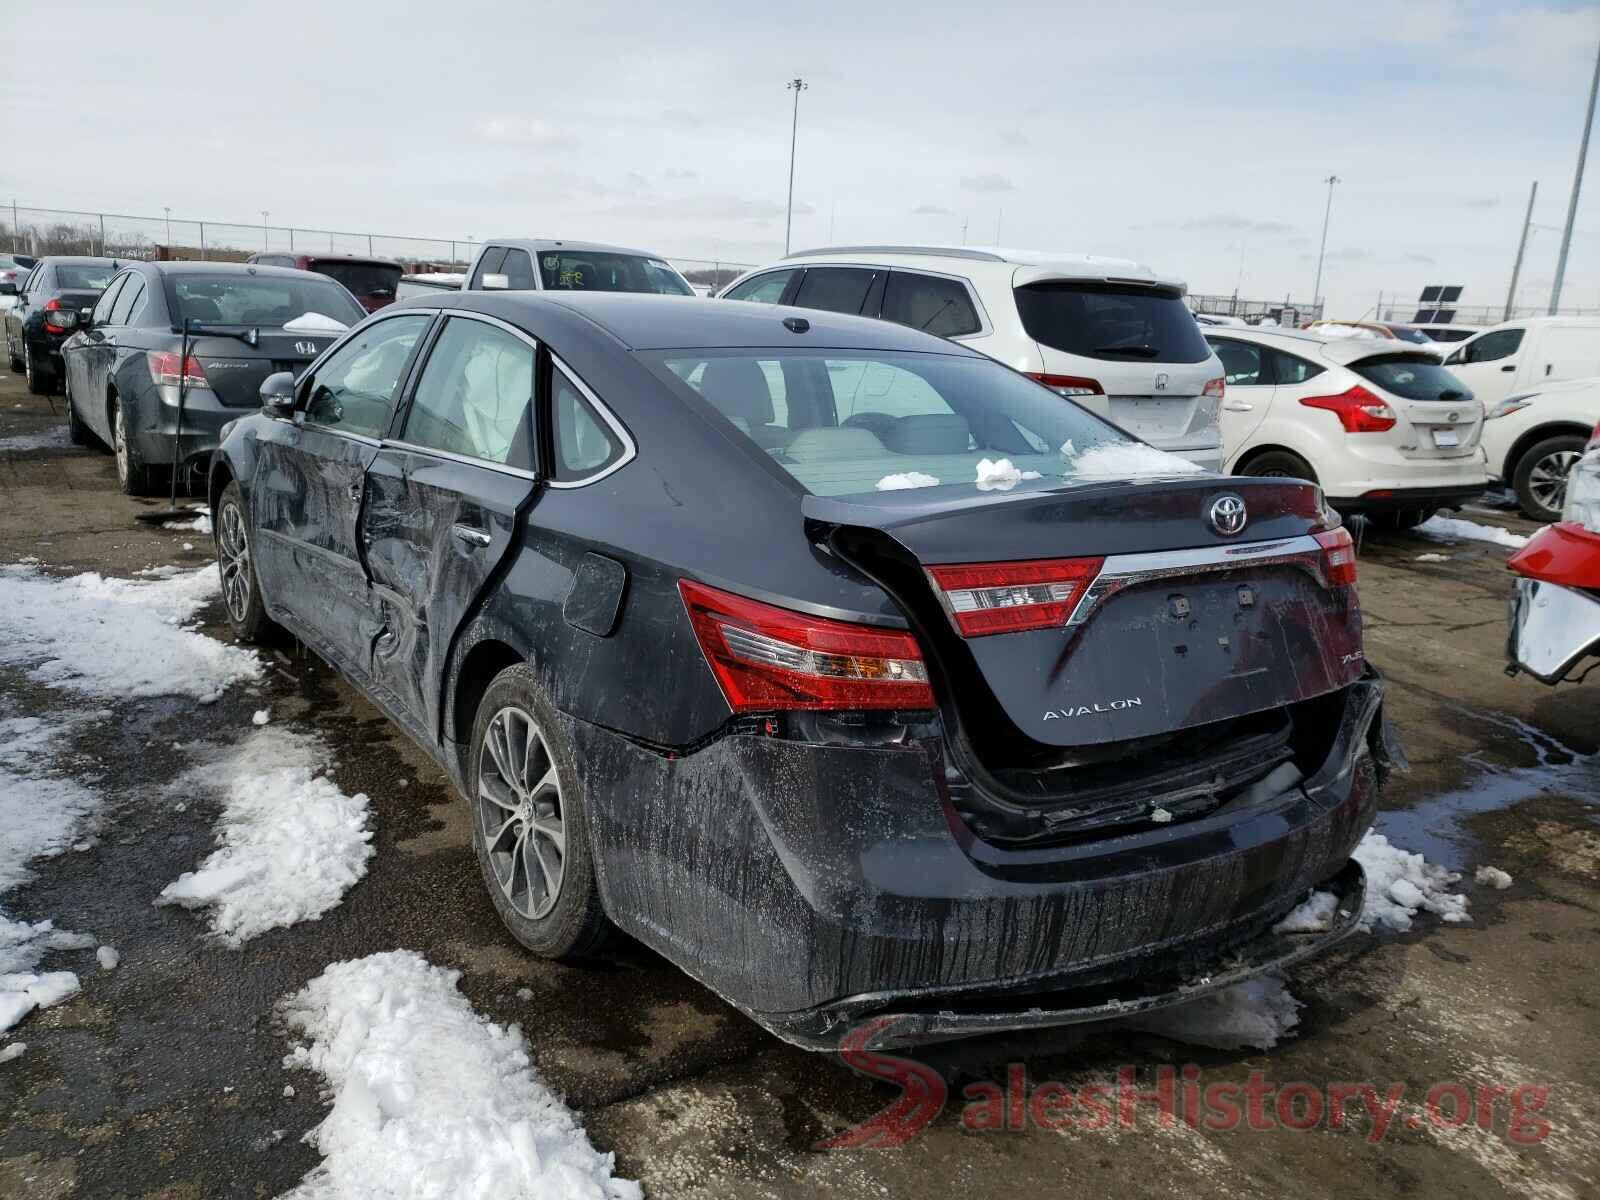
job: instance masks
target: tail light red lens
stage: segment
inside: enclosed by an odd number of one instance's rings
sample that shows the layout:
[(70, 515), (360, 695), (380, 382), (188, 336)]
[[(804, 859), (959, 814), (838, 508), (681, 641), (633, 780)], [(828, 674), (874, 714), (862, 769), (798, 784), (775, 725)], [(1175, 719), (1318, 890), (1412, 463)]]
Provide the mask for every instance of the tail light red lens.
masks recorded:
[(1103, 395), (1104, 391), (1100, 383), (1092, 378), (1029, 372), (1029, 377), (1064, 396)]
[(1600, 422), (1597, 423), (1586, 446), (1586, 450), (1590, 450), (1600, 448)]
[[(153, 380), (159, 385), (180, 385), (179, 353), (151, 350), (147, 355), (149, 369)], [(188, 388), (209, 388), (209, 382), (197, 358), (191, 355), (184, 360), (181, 375), (181, 382)]]
[(817, 617), (759, 602), (682, 579), (678, 586), (699, 643), (732, 712), (795, 710), (932, 709), (936, 705), (920, 650), (912, 634)]
[(1360, 385), (1355, 385), (1346, 391), (1335, 395), (1301, 398), (1300, 403), (1305, 406), (1330, 411), (1336, 414), (1346, 432), (1355, 433), (1388, 431), (1396, 425), (1397, 417), (1393, 409), (1383, 400)]
[(926, 570), (956, 628), (965, 638), (1061, 626), (1103, 565), (1104, 558), (1076, 558), (930, 567)]
[(63, 306), (58, 298), (53, 298), (44, 304), (42, 311), (45, 326), (49, 331), (59, 333), (75, 328), (78, 322), (75, 310)]
[(1203, 388), (1203, 396), (1213, 397), (1220, 401), (1225, 398), (1225, 377), (1217, 377), (1206, 382)]
[(1335, 529), (1316, 533), (1312, 535), (1322, 548), (1323, 569), (1329, 586), (1346, 586), (1355, 584), (1357, 576), (1355, 545), (1347, 528), (1341, 527)]

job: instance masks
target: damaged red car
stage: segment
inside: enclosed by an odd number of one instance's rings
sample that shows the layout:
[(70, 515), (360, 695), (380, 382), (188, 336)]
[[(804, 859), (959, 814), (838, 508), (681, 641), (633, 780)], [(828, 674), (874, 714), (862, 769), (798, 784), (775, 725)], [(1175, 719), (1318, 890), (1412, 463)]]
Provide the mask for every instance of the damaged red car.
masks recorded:
[[(268, 379), (261, 413), (234, 422), (212, 463), (210, 490), (229, 617), (246, 640), (282, 625), (345, 673), (448, 771), (470, 807), (481, 877), (507, 929), (535, 954), (582, 957), (615, 925), (661, 953), (782, 1038), (820, 1050), (866, 1018), (886, 1017), (873, 1044), (890, 1045), (1081, 1022), (1185, 1000), (1320, 951), (1354, 927), (1364, 876), (1349, 856), (1372, 820), (1385, 771), (1400, 761), (1383, 716), (1383, 683), (1364, 660), (1353, 542), (1310, 482), (1217, 476), (1148, 446), (1035, 382), (961, 345), (887, 323), (810, 311), (648, 295), (468, 292), (399, 302), (360, 324), (303, 373)], [(1312, 888), (1333, 890), (1340, 902), (1326, 929), (1282, 934), (1273, 928)]]

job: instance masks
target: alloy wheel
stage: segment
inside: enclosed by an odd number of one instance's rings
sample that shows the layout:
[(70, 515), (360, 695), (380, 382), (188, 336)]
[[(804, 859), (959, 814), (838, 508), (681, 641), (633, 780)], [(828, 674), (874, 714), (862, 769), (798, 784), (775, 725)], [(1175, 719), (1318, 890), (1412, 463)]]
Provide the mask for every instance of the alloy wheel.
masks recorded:
[(23, 347), (24, 351), (23, 356), (25, 379), (31, 390), (33, 379), (33, 369), (31, 349), (25, 342)]
[(119, 480), (125, 484), (129, 478), (131, 467), (129, 456), (123, 411), (119, 403), (113, 414), (112, 427), (114, 456)]
[(1546, 510), (1559, 513), (1564, 505), (1568, 475), (1581, 454), (1574, 450), (1559, 450), (1541, 457), (1533, 466), (1528, 477), (1528, 490), (1535, 501)]
[(566, 849), (563, 807), (556, 767), (547, 742), (531, 715), (521, 707), (509, 706), (498, 711), (487, 726), (480, 749), (476, 817), (496, 883), (514, 912), (533, 921), (546, 916), (556, 904), (562, 884)]
[(229, 503), (224, 505), (219, 515), (219, 531), (218, 538), (219, 562), (225, 606), (235, 623), (243, 624), (248, 617), (251, 583), (251, 559), (242, 514), (237, 504)]

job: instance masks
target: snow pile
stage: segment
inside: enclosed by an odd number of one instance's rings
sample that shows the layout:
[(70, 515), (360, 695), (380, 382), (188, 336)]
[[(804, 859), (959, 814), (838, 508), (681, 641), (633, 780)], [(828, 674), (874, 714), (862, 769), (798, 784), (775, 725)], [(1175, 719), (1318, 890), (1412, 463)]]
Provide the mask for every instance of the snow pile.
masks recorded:
[(210, 515), (202, 513), (191, 520), (163, 522), (162, 528), (169, 530), (182, 531), (192, 531), (204, 534), (211, 534), (213, 530)]
[(1251, 1047), (1268, 1050), (1297, 1026), (1302, 1003), (1293, 997), (1280, 976), (1268, 973), (1192, 1001), (1119, 1021), (1117, 1025), (1167, 1037), (1179, 1041), (1225, 1050)]
[(27, 1044), (22, 1042), (14, 1042), (0, 1049), (0, 1064), (16, 1060), (24, 1054), (27, 1048)]
[(114, 948), (108, 945), (100, 945), (96, 953), (97, 961), (101, 969), (107, 971), (115, 969), (120, 964), (120, 953)]
[(1510, 887), (1513, 882), (1512, 877), (1502, 869), (1492, 866), (1482, 866), (1477, 869), (1474, 878), (1475, 883), (1493, 888), (1497, 890), (1504, 890)]
[[(1419, 910), (1431, 911), (1448, 923), (1470, 922), (1467, 897), (1446, 890), (1461, 879), (1460, 875), (1425, 861), (1424, 856), (1394, 847), (1385, 836), (1369, 830), (1352, 854), (1366, 873), (1366, 896), (1357, 928), (1369, 932), (1381, 926), (1402, 932), (1408, 931)], [(1281, 932), (1315, 932), (1330, 929), (1337, 901), (1331, 892), (1314, 892), (1274, 928)]]
[(931, 475), (915, 471), (885, 476), (875, 484), (875, 489), (881, 491), (913, 489), (937, 486), (940, 481)]
[(94, 696), (132, 699), (180, 693), (204, 702), (214, 701), (232, 683), (257, 678), (263, 669), (255, 654), (184, 628), (185, 623), (219, 594), (219, 573), (214, 565), (160, 577), (119, 579), (88, 573), (65, 579), (46, 577), (30, 565), (0, 566), (0, 665), (27, 666), (32, 680)]
[(1331, 928), (1338, 901), (1334, 893), (1326, 891), (1313, 891), (1306, 899), (1273, 927), (1273, 933), (1305, 933), (1326, 931)]
[(1377, 340), (1382, 337), (1377, 331), (1361, 327), (1330, 322), (1316, 325), (1307, 331), (1316, 336), (1332, 339), (1362, 339)]
[(155, 903), (212, 908), (211, 929), (233, 947), (268, 930), (318, 918), (339, 903), (345, 892), (365, 875), (372, 848), (367, 795), (346, 796), (322, 771), (329, 765), (329, 753), (319, 738), (267, 727), (188, 772), (180, 782), (216, 791), (225, 801), (216, 832), (220, 845), (195, 872), (186, 872), (162, 891)]
[(976, 470), (976, 487), (984, 491), (993, 490), (1008, 491), (1024, 480), (1038, 479), (1042, 477), (1039, 472), (1019, 470), (1007, 457), (992, 461), (986, 458), (979, 460)]
[(339, 320), (318, 312), (307, 312), (284, 323), (281, 328), (287, 332), (320, 333), (339, 333), (348, 330), (349, 326)]
[(1202, 472), (1202, 468), (1184, 458), (1161, 451), (1144, 443), (1130, 442), (1126, 443), (1102, 443), (1068, 457), (1066, 474), (1070, 477), (1093, 478), (1120, 478), (1165, 477)]
[(325, 1158), (287, 1197), (308, 1200), (425, 1197), (482, 1200), (527, 1196), (550, 1200), (639, 1200), (639, 1185), (613, 1177), (614, 1157), (595, 1150), (572, 1112), (535, 1076), (519, 1029), (497, 1025), (478, 1015), (455, 987), (460, 973), (435, 967), (413, 951), (394, 951), (334, 964), (283, 1003), (279, 1011), (291, 1029), (309, 1040), (284, 1058), (284, 1067), (317, 1071), (332, 1092), (332, 1111), (307, 1137)]
[(1500, 527), (1481, 524), (1473, 521), (1436, 515), (1416, 527), (1416, 532), (1437, 539), (1460, 540), (1464, 539), (1486, 541), (1512, 549), (1520, 549), (1528, 543), (1529, 537), (1513, 533)]
[(1436, 563), (1449, 561), (1449, 555), (1434, 553), (1425, 553), (1415, 556), (1415, 561), (1427, 563)]

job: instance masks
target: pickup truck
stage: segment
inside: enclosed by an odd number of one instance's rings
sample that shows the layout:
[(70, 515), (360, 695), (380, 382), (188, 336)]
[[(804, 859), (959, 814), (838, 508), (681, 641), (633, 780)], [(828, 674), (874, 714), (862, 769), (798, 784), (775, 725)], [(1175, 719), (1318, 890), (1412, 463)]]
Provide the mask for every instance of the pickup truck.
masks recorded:
[(688, 281), (661, 256), (646, 251), (596, 243), (545, 239), (492, 239), (483, 245), (469, 268), (465, 290), (549, 290), (631, 292), (689, 296), (695, 294)]

